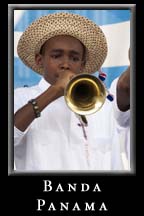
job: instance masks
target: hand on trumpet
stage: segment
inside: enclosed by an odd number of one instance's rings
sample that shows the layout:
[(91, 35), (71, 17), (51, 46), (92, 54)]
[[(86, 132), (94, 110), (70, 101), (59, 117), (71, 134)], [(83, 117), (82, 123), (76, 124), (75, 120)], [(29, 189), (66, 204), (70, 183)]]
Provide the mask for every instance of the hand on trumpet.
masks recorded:
[(56, 78), (56, 83), (55, 81), (54, 86), (61, 90), (62, 95), (64, 95), (64, 91), (66, 87), (69, 82), (75, 75), (75, 73), (69, 70), (62, 70), (61, 72), (57, 73)]

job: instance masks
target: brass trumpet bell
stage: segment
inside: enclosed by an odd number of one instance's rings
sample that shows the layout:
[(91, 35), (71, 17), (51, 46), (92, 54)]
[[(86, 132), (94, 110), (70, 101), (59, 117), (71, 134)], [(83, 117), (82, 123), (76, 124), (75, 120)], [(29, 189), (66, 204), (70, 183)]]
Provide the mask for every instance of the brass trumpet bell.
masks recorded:
[(84, 73), (85, 74), (82, 74), (78, 75), (71, 79), (66, 88), (64, 96), (67, 104), (70, 109), (74, 112), (80, 115), (86, 115), (91, 114), (97, 111), (101, 108), (105, 101), (106, 97), (106, 91), (104, 86), (102, 82), (96, 77), (92, 75)]

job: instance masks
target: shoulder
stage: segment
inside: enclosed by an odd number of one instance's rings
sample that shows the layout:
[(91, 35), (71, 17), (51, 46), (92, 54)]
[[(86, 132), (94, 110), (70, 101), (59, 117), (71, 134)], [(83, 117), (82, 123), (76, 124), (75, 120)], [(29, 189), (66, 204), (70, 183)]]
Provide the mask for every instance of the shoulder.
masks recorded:
[(15, 106), (17, 103), (19, 107), (19, 105), (24, 105), (26, 103), (30, 100), (36, 97), (40, 94), (40, 91), (38, 85), (34, 85), (36, 86), (27, 87), (23, 87), (17, 88), (14, 90), (14, 102)]
[(38, 95), (39, 95), (39, 92), (38, 87), (36, 84), (35, 86), (29, 87), (24, 87), (16, 88), (14, 91), (14, 111), (16, 112), (19, 108), (23, 106), (27, 103), (28, 103), (28, 101), (34, 98)]
[(38, 88), (39, 90), (38, 85), (33, 85), (35, 86), (27, 87), (20, 87), (15, 89), (14, 92), (14, 96), (19, 96), (26, 95), (38, 92)]

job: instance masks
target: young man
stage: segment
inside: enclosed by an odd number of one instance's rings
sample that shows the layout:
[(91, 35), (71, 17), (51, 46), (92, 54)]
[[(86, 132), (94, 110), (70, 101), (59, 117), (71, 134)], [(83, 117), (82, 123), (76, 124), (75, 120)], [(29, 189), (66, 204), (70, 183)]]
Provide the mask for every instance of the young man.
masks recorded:
[(18, 44), (18, 55), (25, 64), (36, 72), (41, 74), (43, 77), (38, 85), (28, 88), (20, 88), (15, 90), (14, 97), (15, 114), (14, 117), (14, 155), (17, 170), (25, 171), (26, 170), (36, 171), (43, 170), (49, 171), (50, 170), (94, 170), (123, 170), (121, 158), (120, 143), (116, 127), (116, 121), (115, 121), (111, 103), (107, 99), (99, 111), (91, 115), (87, 115), (88, 126), (80, 121), (76, 114), (69, 109), (63, 97), (66, 86), (73, 77), (81, 73), (92, 73), (99, 70), (103, 63), (107, 55), (107, 44), (105, 36), (100, 28), (96, 24), (84, 17), (77, 15), (66, 13), (57, 13), (42, 17), (31, 24), (26, 30), (21, 37)]

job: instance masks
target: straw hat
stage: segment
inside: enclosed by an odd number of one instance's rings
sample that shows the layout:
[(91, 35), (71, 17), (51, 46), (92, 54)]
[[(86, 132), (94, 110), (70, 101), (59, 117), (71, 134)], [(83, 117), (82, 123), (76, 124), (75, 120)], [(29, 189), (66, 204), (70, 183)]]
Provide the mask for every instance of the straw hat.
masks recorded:
[(86, 64), (83, 72), (90, 73), (96, 72), (102, 65), (107, 55), (107, 44), (105, 36), (101, 29), (96, 24), (85, 17), (75, 14), (60, 12), (62, 13), (56, 13), (47, 15), (40, 18), (33, 22), (25, 31), (22, 35), (18, 43), (17, 51), (19, 56), (24, 63), (26, 65), (36, 72), (42, 74), (43, 72), (43, 68), (35, 64), (35, 54), (39, 53), (42, 46), (47, 40), (55, 36), (62, 35), (68, 35), (72, 36), (76, 38), (82, 42), (86, 48)]

